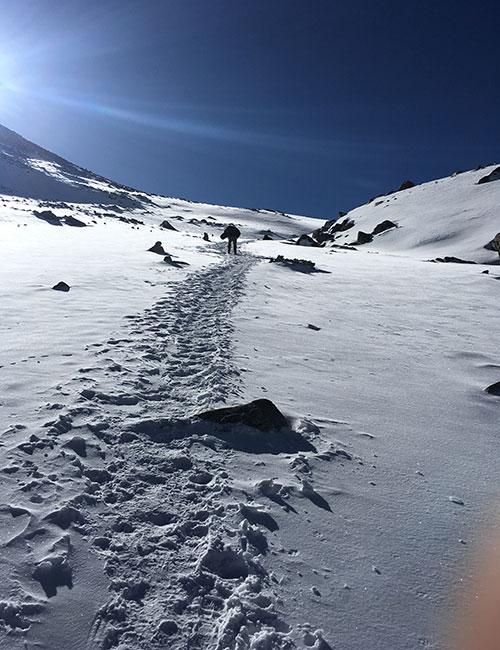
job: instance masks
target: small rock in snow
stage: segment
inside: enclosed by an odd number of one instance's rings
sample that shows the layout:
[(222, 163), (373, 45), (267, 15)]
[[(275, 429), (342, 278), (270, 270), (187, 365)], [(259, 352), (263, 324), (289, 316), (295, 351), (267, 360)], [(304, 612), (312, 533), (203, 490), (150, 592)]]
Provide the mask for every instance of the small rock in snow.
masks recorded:
[(307, 328), (308, 328), (315, 331), (320, 331), (321, 329), (321, 328), (313, 324), (309, 323), (307, 326)]
[(63, 281), (61, 281), (52, 287), (53, 290), (65, 292), (69, 292), (70, 288), (70, 286), (66, 283)]
[(458, 497), (452, 495), (448, 497), (449, 501), (458, 505), (464, 505), (464, 501)]

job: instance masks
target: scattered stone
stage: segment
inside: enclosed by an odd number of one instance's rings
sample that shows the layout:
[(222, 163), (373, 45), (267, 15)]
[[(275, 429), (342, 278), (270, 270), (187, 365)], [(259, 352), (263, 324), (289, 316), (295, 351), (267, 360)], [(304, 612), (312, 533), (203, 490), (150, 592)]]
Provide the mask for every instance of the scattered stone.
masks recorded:
[(308, 328), (315, 331), (320, 331), (321, 329), (321, 328), (313, 324), (309, 323), (307, 326), (307, 328)]
[(357, 240), (356, 240), (355, 244), (360, 245), (361, 245), (372, 242), (373, 240), (373, 236), (371, 233), (367, 233), (363, 231), (359, 231), (358, 234)]
[(449, 501), (455, 504), (463, 506), (464, 505), (464, 501), (458, 497), (452, 495), (448, 497), (448, 499)]
[(35, 217), (55, 226), (62, 226), (61, 218), (56, 215), (50, 210), (36, 211), (36, 209), (33, 213)]
[(500, 257), (500, 233), (497, 233), (493, 239), (484, 246), (485, 249), (490, 250), (497, 252)]
[(64, 446), (69, 448), (73, 450), (77, 454), (81, 457), (86, 457), (87, 454), (86, 449), (86, 443), (85, 439), (79, 436), (75, 436), (65, 443)]
[(210, 240), (209, 236), (207, 232), (204, 232), (203, 235), (203, 240), (209, 242), (210, 242)]
[(64, 224), (69, 226), (76, 227), (87, 227), (87, 224), (74, 217), (70, 215), (62, 218)]
[(416, 185), (410, 180), (405, 180), (406, 181), (403, 181), (397, 190), (394, 191), (397, 192), (412, 188)]
[(274, 239), (267, 234), (264, 234), (263, 238), (261, 238), (265, 241), (271, 241)]
[(65, 556), (56, 556), (44, 560), (38, 564), (33, 573), (33, 578), (39, 582), (48, 598), (56, 596), (57, 592), (57, 587), (66, 586), (71, 589), (73, 587), (72, 576), (72, 570)]
[(485, 390), (488, 393), (496, 396), (500, 396), (500, 381), (499, 381), (487, 387)]
[(270, 261), (272, 263), (278, 263), (293, 268), (297, 270), (301, 270), (310, 271), (315, 270), (315, 263), (309, 260), (294, 258), (286, 258), (282, 255), (279, 255), (275, 258), (271, 258)]
[(161, 241), (158, 241), (147, 251), (151, 252), (165, 256), (166, 255), (167, 255), (166, 251), (164, 249)]
[(249, 403), (237, 406), (220, 408), (207, 411), (197, 414), (198, 418), (222, 424), (243, 424), (264, 431), (288, 427), (288, 422), (285, 417), (271, 401), (263, 398), (255, 400)]
[(70, 506), (63, 506), (63, 507), (48, 514), (44, 519), (50, 522), (65, 530), (69, 528), (74, 523), (84, 523), (84, 517), (78, 510)]
[(324, 225), (313, 232), (312, 234), (315, 240), (320, 243), (327, 241), (331, 241), (335, 239), (339, 233), (343, 232), (355, 226), (354, 220), (348, 218), (344, 212), (340, 211), (339, 214), (339, 218), (326, 221)]
[(319, 243), (310, 236), (306, 234), (302, 234), (296, 241), (296, 245), (314, 247), (318, 247)]
[(66, 283), (63, 281), (61, 281), (52, 287), (53, 290), (65, 292), (69, 292), (70, 290), (70, 286)]
[[(160, 225), (161, 228), (174, 231), (178, 231), (175, 227), (166, 220), (164, 220)], [(157, 251), (153, 251), (151, 252), (155, 252)]]
[(432, 261), (430, 262), (446, 263), (469, 264), (476, 264), (476, 262), (468, 260), (463, 260), (463, 259), (452, 256), (445, 256), (443, 257), (439, 257), (429, 261)]
[(381, 234), (381, 233), (393, 228), (397, 228), (397, 224), (389, 220), (384, 220), (376, 226), (375, 227), (372, 232), (372, 235), (376, 235)]

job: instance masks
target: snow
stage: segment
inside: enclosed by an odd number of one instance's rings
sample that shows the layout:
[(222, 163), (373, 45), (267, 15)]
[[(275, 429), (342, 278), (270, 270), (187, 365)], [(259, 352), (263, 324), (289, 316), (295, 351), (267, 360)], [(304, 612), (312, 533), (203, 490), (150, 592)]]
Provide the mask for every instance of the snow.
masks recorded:
[(500, 230), (500, 219), (498, 213), (500, 194), (500, 184), (494, 181), (478, 185), (479, 180), (493, 171), (498, 166), (494, 165), (479, 170), (460, 173), (456, 175), (422, 184), (406, 190), (374, 199), (371, 203), (358, 207), (347, 214), (347, 218), (354, 220), (355, 226), (339, 236), (337, 244), (356, 242), (358, 230), (370, 233), (377, 224), (385, 220), (395, 222), (399, 227), (378, 235), (372, 243), (365, 245), (370, 249), (431, 259), (440, 256), (452, 256), (489, 264), (499, 256), (483, 248)]
[[(352, 242), (359, 229), (369, 232), (385, 218), (400, 225), (355, 250), (296, 246), (291, 240), (322, 225), (318, 220), (268, 211), (210, 205), (141, 193), (116, 186), (104, 202), (107, 180), (75, 173), (70, 164), (0, 128), (0, 140), (8, 154), (0, 158), (0, 174), (9, 155), (16, 157), (17, 190), (0, 196), (0, 299), (2, 306), (0, 365), (0, 522), (0, 649), (211, 649), (344, 648), (348, 650), (439, 647), (457, 600), (475, 588), (471, 557), (486, 541), (496, 513), (500, 464), (497, 452), (498, 397), (483, 390), (499, 380), (500, 364), (495, 336), (499, 328), (496, 253), (481, 248), (500, 230), (493, 211), (500, 183), (476, 184), (489, 168), (418, 186), (350, 212), (357, 225), (339, 241)], [(228, 429), (194, 417), (204, 410), (266, 397), (290, 420), (285, 454), (278, 434), (236, 426)], [(241, 255), (228, 256), (218, 236), (230, 221), (243, 231)], [(490, 264), (431, 264), (427, 260), (445, 254)], [(181, 267), (173, 266), (148, 250), (157, 240)], [(316, 266), (269, 262), (278, 256), (311, 260)], [(68, 293), (51, 289), (60, 280), (69, 283)], [(61, 217), (73, 217), (88, 225), (77, 228)], [(48, 210), (55, 214), (54, 226), (39, 213)], [(160, 228), (165, 219), (178, 230)], [(261, 241), (266, 232), (276, 241)]]

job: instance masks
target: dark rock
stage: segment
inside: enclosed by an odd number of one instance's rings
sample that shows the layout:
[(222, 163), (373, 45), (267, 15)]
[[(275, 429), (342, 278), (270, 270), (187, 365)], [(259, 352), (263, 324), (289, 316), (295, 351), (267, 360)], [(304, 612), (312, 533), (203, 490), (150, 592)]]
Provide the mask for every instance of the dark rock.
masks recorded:
[(63, 217), (64, 224), (69, 226), (76, 227), (87, 227), (87, 224), (70, 215), (68, 216)]
[[(164, 220), (160, 225), (161, 228), (170, 230), (175, 231), (177, 231), (177, 229), (171, 224), (166, 220)], [(152, 251), (155, 252), (157, 251)]]
[(394, 191), (397, 192), (412, 188), (416, 185), (411, 181), (409, 180), (404, 180), (406, 181), (403, 181), (397, 190)]
[(86, 452), (86, 443), (85, 439), (79, 436), (75, 436), (69, 440), (64, 446), (68, 447), (81, 457), (86, 457), (87, 453)]
[(485, 270), (481, 272), (483, 273), (481, 274), (489, 274), (489, 270)]
[(389, 220), (384, 220), (376, 226), (375, 227), (372, 232), (372, 235), (377, 235), (388, 230), (392, 228), (396, 228), (397, 226), (395, 223)]
[(63, 507), (48, 514), (44, 519), (50, 522), (65, 530), (69, 528), (74, 523), (84, 523), (84, 517), (78, 510), (70, 506), (63, 506)]
[(489, 174), (479, 179), (478, 184), (482, 184), (493, 181), (498, 180), (500, 180), (500, 166), (498, 167), (497, 167)]
[(84, 471), (84, 475), (92, 481), (101, 485), (110, 481), (113, 476), (107, 470), (103, 469), (86, 468)]
[(167, 264), (176, 268), (181, 268), (189, 265), (189, 263), (179, 260), (175, 260), (174, 261), (170, 254), (165, 255), (165, 256), (163, 261)]
[(484, 246), (485, 249), (490, 250), (497, 252), (500, 257), (500, 233), (497, 233), (493, 239)]
[(358, 234), (357, 240), (356, 240), (355, 244), (360, 245), (372, 242), (373, 240), (373, 236), (371, 233), (367, 233), (363, 231), (359, 231)]
[(72, 576), (72, 570), (66, 558), (61, 556), (46, 559), (38, 564), (33, 573), (33, 578), (39, 582), (48, 598), (56, 596), (57, 592), (57, 587), (66, 586), (71, 589), (73, 587)]
[(162, 245), (161, 241), (157, 241), (148, 251), (151, 252), (165, 256), (167, 254)]
[(203, 240), (209, 242), (210, 240), (208, 233), (204, 232), (203, 235)]
[(321, 328), (313, 324), (310, 323), (306, 326), (310, 329), (316, 331), (320, 331), (321, 329)]
[(63, 281), (61, 281), (52, 287), (53, 290), (65, 292), (69, 292), (70, 290), (70, 286), (66, 283)]
[(62, 226), (61, 218), (54, 214), (51, 210), (37, 211), (35, 210), (33, 213), (35, 217), (44, 221), (52, 225), (58, 226)]
[(489, 386), (485, 389), (487, 393), (500, 397), (500, 381)]
[(296, 245), (304, 246), (317, 247), (319, 246), (319, 243), (310, 236), (306, 234), (302, 234), (296, 241)]
[(288, 427), (288, 423), (285, 417), (273, 403), (267, 399), (258, 399), (248, 403), (233, 407), (226, 407), (207, 411), (197, 414), (198, 418), (222, 424), (243, 424), (264, 431), (268, 431)]
[(340, 212), (338, 220), (329, 220), (321, 227), (313, 232), (313, 237), (319, 242), (334, 240), (338, 234), (352, 228), (355, 224), (354, 220), (347, 218), (340, 220), (343, 216), (344, 218), (346, 213)]
[(286, 258), (279, 254), (276, 258), (271, 258), (269, 262), (274, 263), (282, 264), (291, 268), (299, 270), (311, 271), (315, 270), (315, 263), (309, 260), (294, 258)]
[(476, 262), (468, 260), (463, 260), (463, 259), (452, 256), (446, 256), (441, 258), (441, 257), (430, 260), (431, 262), (446, 263), (469, 264), (476, 264)]
[(272, 237), (271, 237), (267, 234), (266, 233), (263, 237), (263, 240), (267, 241), (271, 240), (271, 241), (273, 240)]

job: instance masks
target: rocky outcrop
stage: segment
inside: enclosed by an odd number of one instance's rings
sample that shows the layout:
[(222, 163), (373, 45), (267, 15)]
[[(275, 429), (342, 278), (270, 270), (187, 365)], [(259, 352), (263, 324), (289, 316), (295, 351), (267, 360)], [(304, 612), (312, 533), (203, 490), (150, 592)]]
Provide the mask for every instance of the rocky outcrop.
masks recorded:
[(463, 260), (463, 259), (452, 256), (445, 256), (443, 257), (439, 257), (429, 261), (433, 262), (444, 263), (469, 264), (476, 264), (476, 262), (468, 260)]
[(500, 166), (498, 167), (497, 167), (491, 172), (487, 175), (479, 179), (478, 184), (482, 184), (490, 182), (497, 180), (500, 180)]
[(484, 246), (485, 249), (497, 252), (500, 257), (500, 233), (498, 233), (493, 239)]
[(314, 247), (318, 247), (319, 243), (314, 239), (310, 236), (306, 234), (302, 234), (296, 241), (296, 245)]
[(313, 238), (320, 243), (327, 241), (333, 241), (340, 232), (343, 232), (353, 227), (355, 223), (352, 219), (344, 218), (346, 213), (340, 212), (339, 215), (339, 219), (326, 221), (324, 225), (319, 228), (312, 233)]
[(395, 223), (389, 220), (385, 220), (380, 223), (373, 229), (372, 234), (374, 236), (393, 228), (396, 228), (397, 226)]
[(373, 240), (373, 236), (371, 233), (367, 233), (363, 231), (359, 231), (358, 234), (357, 241), (356, 239), (355, 245), (360, 245), (372, 242)]
[(500, 396), (500, 381), (499, 381), (487, 387), (485, 390), (488, 393), (496, 396)]

